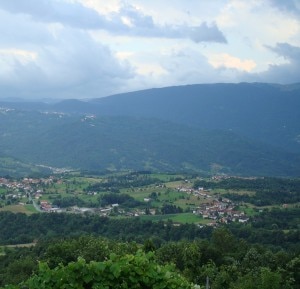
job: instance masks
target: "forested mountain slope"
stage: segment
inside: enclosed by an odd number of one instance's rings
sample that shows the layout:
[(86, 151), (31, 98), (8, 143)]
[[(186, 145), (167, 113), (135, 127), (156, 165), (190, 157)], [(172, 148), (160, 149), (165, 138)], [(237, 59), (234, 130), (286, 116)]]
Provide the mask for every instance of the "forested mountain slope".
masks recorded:
[(286, 151), (300, 153), (300, 84), (288, 85), (280, 85), (260, 83), (242, 83), (238, 84), (201, 84), (143, 90), (84, 101), (76, 100), (65, 100), (57, 103), (27, 102), (14, 102), (0, 101), (0, 106), (20, 109), (46, 111), (57, 111), (69, 113), (90, 114), (113, 116), (122, 116), (154, 118), (210, 130), (217, 129), (234, 132), (236, 134), (280, 148)]
[(210, 84), (194, 85), (145, 90), (98, 99), (92, 102), (99, 105), (94, 109), (103, 114), (155, 117), (161, 119), (196, 126), (205, 129), (219, 129), (226, 130), (274, 145), (296, 152), (300, 152), (300, 85), (286, 86), (256, 83), (252, 84), (246, 83), (239, 84)]
[(300, 159), (299, 155), (282, 151), (237, 135), (230, 131), (210, 130), (210, 131), (154, 119), (150, 119), (138, 117), (86, 116), (33, 112), (13, 110), (0, 114), (0, 151), (3, 155), (15, 157), (25, 162), (61, 167), (90, 170), (103, 170), (107, 169), (118, 170), (128, 169), (137, 170), (180, 171), (224, 172), (233, 174), (256, 175), (281, 175), (285, 176), (300, 175)]

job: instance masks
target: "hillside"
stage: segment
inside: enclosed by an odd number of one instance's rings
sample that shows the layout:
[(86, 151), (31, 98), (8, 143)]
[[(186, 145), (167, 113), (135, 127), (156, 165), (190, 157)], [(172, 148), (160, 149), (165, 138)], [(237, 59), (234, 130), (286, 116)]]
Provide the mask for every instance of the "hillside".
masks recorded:
[(284, 86), (265, 84), (254, 84), (243, 83), (239, 84), (218, 84), (194, 85), (145, 90), (93, 100), (93, 104), (98, 103), (97, 112), (103, 114), (153, 117), (170, 121), (199, 127), (203, 129), (217, 129), (226, 130), (257, 140), (295, 152), (300, 152), (300, 85)]
[(267, 145), (247, 139), (230, 131), (212, 130), (206, 130), (160, 120), (137, 117), (97, 116), (97, 117), (13, 110), (0, 114), (0, 133), (1, 137), (0, 152), (6, 156), (13, 156), (25, 162), (47, 165), (57, 167), (67, 167), (88, 170), (127, 170), (186, 171), (190, 171), (252, 175), (261, 175), (294, 176), (300, 174), (300, 159), (299, 155), (279, 150)]
[(241, 83), (239, 84), (204, 84), (170, 87), (137, 91), (87, 101), (75, 100), (66, 100), (59, 102), (46, 104), (41, 102), (15, 102), (0, 101), (0, 106), (24, 110), (45, 111), (113, 116), (124, 116), (154, 118), (207, 130), (215, 129), (229, 131), (256, 141), (262, 142), (287, 151), (300, 153), (300, 84), (288, 85), (281, 85), (258, 83)]
[(49, 168), (36, 165), (20, 161), (10, 157), (0, 156), (0, 176), (11, 176), (16, 177), (31, 176), (35, 176), (48, 175), (52, 172)]
[(258, 83), (242, 83), (238, 84), (204, 84), (152, 89), (120, 94), (88, 101), (68, 100), (48, 106), (49, 110), (73, 113), (91, 113), (99, 115), (142, 117), (154, 118), (191, 126), (203, 129), (217, 129), (230, 131), (254, 140), (266, 143), (291, 152), (300, 153), (300, 85), (278, 85)]
[(188, 170), (207, 172), (220, 172), (236, 174), (291, 176), (299, 176), (300, 136), (300, 85), (278, 85), (258, 83), (242, 83), (238, 84), (203, 84), (144, 90), (85, 101), (77, 100), (66, 100), (54, 103), (19, 101), (8, 102), (3, 100), (0, 103), (0, 134), (1, 138), (0, 151), (4, 157), (13, 157), (28, 163), (92, 170), (146, 169), (164, 171)]

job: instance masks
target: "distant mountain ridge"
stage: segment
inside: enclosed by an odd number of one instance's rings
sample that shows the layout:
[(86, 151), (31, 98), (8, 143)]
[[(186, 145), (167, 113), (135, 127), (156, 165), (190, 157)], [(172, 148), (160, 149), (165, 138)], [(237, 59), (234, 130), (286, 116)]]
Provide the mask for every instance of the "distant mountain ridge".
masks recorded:
[(196, 171), (220, 172), (249, 175), (271, 175), (298, 176), (300, 171), (300, 84), (288, 85), (280, 85), (257, 83), (241, 83), (239, 84), (221, 84), (193, 85), (152, 89), (116, 95), (87, 101), (69, 100), (49, 104), (43, 103), (0, 102), (0, 107), (8, 107), (16, 110), (9, 113), (0, 113), (0, 150), (3, 154), (34, 163), (94, 170), (109, 169), (190, 170)]
[[(260, 83), (242, 83), (238, 84), (202, 84), (161, 88), (151, 89), (120, 94), (87, 101), (75, 100), (65, 100), (54, 104), (36, 103), (9, 103), (10, 107), (26, 109), (58, 111), (68, 113), (91, 114), (113, 116), (122, 116), (154, 118), (205, 129), (213, 129), (228, 130), (254, 140), (263, 142), (291, 152), (300, 153), (300, 84), (286, 85), (280, 85)], [(7, 103), (0, 102), (0, 105), (7, 105)]]

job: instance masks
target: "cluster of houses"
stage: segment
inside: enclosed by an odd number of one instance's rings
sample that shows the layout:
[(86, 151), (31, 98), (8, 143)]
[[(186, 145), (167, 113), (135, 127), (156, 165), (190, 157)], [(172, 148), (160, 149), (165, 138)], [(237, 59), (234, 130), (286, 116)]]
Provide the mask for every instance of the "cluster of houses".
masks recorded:
[(41, 178), (37, 179), (29, 178), (24, 178), (18, 181), (14, 180), (11, 180), (7, 178), (0, 178), (0, 187), (5, 188), (6, 188), (8, 192), (5, 196), (8, 199), (13, 199), (17, 200), (24, 199), (31, 197), (37, 200), (41, 198), (42, 196), (43, 191), (44, 190), (40, 189), (43, 185), (48, 185), (54, 182), (54, 178), (52, 177), (48, 177), (50, 178)]
[[(126, 211), (123, 209), (119, 208), (119, 204), (114, 204), (104, 207), (93, 208), (89, 208), (74, 206), (67, 208), (69, 209), (65, 209), (51, 208), (47, 209), (47, 207), (42, 209), (47, 212), (66, 212), (78, 214), (97, 214), (97, 215), (106, 217), (107, 216), (111, 216), (114, 214), (118, 215), (122, 215), (126, 217), (137, 217), (146, 214), (144, 210), (136, 210)], [(150, 214), (155, 214), (155, 210), (150, 210)]]
[(233, 210), (237, 206), (231, 200), (224, 198), (215, 198), (209, 194), (209, 190), (205, 190), (202, 186), (197, 189), (190, 188), (184, 187), (179, 187), (176, 189), (180, 192), (184, 192), (188, 194), (192, 194), (195, 196), (208, 200), (199, 206), (194, 208), (193, 213), (201, 216), (205, 219), (210, 219), (215, 222), (224, 223), (235, 222), (246, 223), (249, 219), (245, 214), (245, 212)]
[(220, 222), (221, 223), (238, 222), (243, 223), (247, 222), (249, 219), (245, 214), (244, 212), (234, 210), (234, 204), (230, 202), (230, 203), (223, 202), (215, 200), (214, 200), (210, 203), (203, 204), (197, 208), (192, 212), (195, 214), (200, 215), (205, 219), (209, 219)]
[(54, 177), (50, 177), (48, 178), (41, 178), (37, 179), (29, 178), (23, 178), (22, 180), (18, 181), (12, 180), (5, 178), (0, 178), (0, 185), (1, 187), (5, 187), (11, 189), (19, 190), (22, 189), (22, 190), (31, 192), (34, 190), (33, 186), (40, 185), (47, 185), (53, 183), (54, 179)]
[(51, 212), (53, 209), (52, 205), (47, 201), (43, 200), (41, 201), (40, 202), (40, 209), (47, 212)]

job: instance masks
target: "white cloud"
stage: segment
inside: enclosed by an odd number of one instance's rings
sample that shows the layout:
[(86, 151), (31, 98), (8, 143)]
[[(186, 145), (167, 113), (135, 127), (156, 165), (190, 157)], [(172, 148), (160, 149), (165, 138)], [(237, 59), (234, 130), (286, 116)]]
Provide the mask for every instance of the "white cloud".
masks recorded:
[(243, 72), (235, 67), (229, 67), (221, 66), (217, 68), (215, 67), (209, 62), (207, 57), (200, 52), (196, 50), (187, 48), (183, 49), (175, 50), (161, 61), (163, 67), (168, 73), (168, 74), (163, 81), (167, 80), (166, 81), (172, 85), (177, 85), (171, 80), (176, 79), (177, 83), (182, 85), (186, 84), (203, 83), (231, 82), (238, 82), (243, 81)]
[(1, 56), (5, 58), (8, 56), (11, 56), (12, 58), (16, 58), (22, 63), (27, 63), (36, 59), (37, 58), (37, 54), (34, 52), (25, 50), (17, 49), (0, 49), (0, 58)]
[[(262, 43), (267, 43), (274, 45), (278, 42), (290, 41), (293, 36), (299, 34), (300, 24), (299, 18), (295, 17), (288, 17), (273, 6), (269, 5), (268, 1), (252, 0), (247, 1), (239, 0), (231, 0), (225, 6), (217, 18), (217, 22), (219, 26), (225, 34), (229, 33), (235, 37), (235, 39), (246, 36), (253, 41), (258, 41)], [(284, 3), (289, 1), (280, 1)]]
[(209, 60), (209, 63), (214, 67), (218, 68), (222, 67), (229, 68), (235, 68), (235, 69), (249, 72), (255, 68), (256, 67), (256, 63), (252, 60), (251, 59), (247, 59), (243, 60), (225, 53), (220, 53), (222, 54), (216, 54), (211, 56)]
[(119, 0), (100, 1), (98, 0), (73, 0), (71, 1), (76, 3), (76, 2), (80, 3), (85, 6), (92, 9), (97, 11), (100, 14), (106, 15), (110, 15), (112, 13), (117, 13), (119, 10), (121, 5)]
[(201, 83), (228, 82), (234, 82), (238, 81), (237, 76), (237, 70), (225, 68), (216, 69), (210, 64), (205, 56), (199, 51), (185, 47), (175, 47), (169, 51), (165, 51), (158, 59), (156, 53), (151, 56), (142, 54), (137, 56), (133, 55), (130, 57), (145, 58), (152, 61), (153, 65), (159, 68), (158, 73), (153, 72), (146, 75), (138, 75), (129, 83), (130, 87), (138, 82), (144, 83), (147, 88), (155, 87)]

